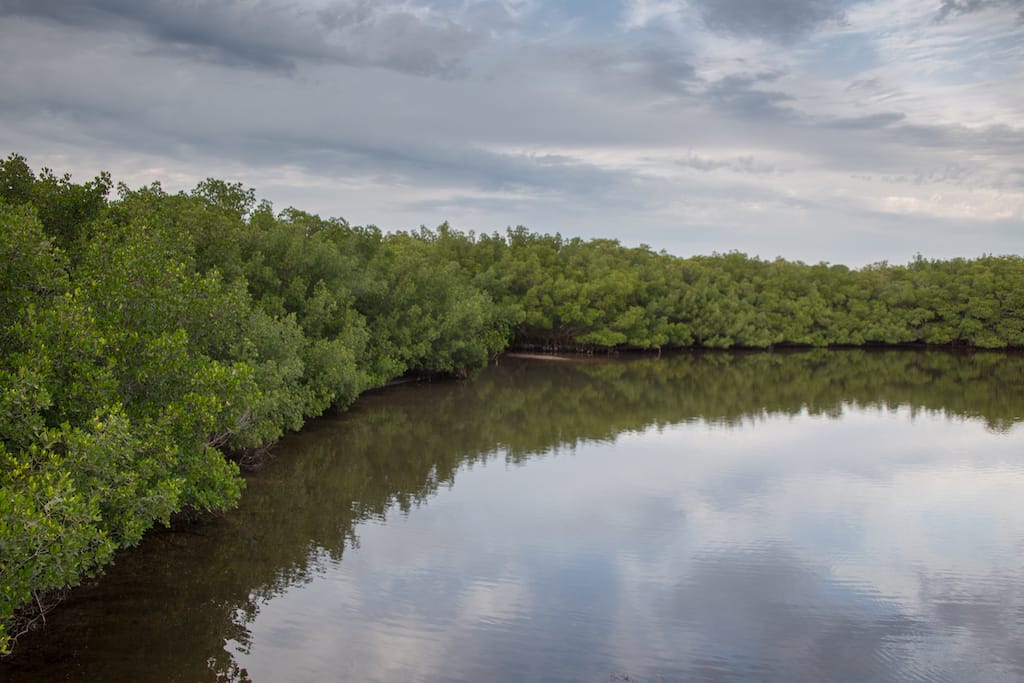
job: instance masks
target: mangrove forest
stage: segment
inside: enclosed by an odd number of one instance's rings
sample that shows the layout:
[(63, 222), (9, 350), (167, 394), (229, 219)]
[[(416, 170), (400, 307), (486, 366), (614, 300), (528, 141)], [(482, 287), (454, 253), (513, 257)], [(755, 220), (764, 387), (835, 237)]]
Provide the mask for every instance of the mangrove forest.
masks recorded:
[[(401, 378), (466, 377), (508, 348), (589, 353), (699, 349), (930, 345), (970, 350), (1024, 347), (1024, 258), (1014, 254), (934, 261), (919, 255), (905, 265), (878, 263), (863, 268), (763, 259), (737, 252), (687, 257), (602, 239), (565, 238), (517, 227), (489, 234), (459, 231), (448, 225), (392, 233), (290, 208), (278, 210), (241, 184), (208, 178), (189, 192), (168, 192), (157, 182), (137, 188), (115, 183), (107, 172), (83, 183), (45, 168), (35, 172), (24, 157), (13, 153), (0, 163), (0, 652), (9, 651), (19, 634), (41, 622), (63, 591), (102, 570), (117, 550), (135, 545), (154, 524), (168, 525), (176, 515), (226, 510), (237, 503), (244, 483), (239, 470), (257, 461), (267, 446), (328, 410), (346, 409), (361, 393)], [(681, 402), (700, 389), (700, 365), (683, 365), (672, 382)], [(736, 363), (736, 393), (754, 376), (750, 364), (770, 374), (769, 360)], [(595, 430), (624, 417), (604, 412), (601, 395), (593, 396)], [(862, 384), (868, 397), (872, 378), (854, 374), (843, 381)], [(723, 420), (741, 410), (722, 404)], [(928, 374), (929, 366), (914, 363), (913, 372)], [(794, 402), (780, 393), (780, 406)]]

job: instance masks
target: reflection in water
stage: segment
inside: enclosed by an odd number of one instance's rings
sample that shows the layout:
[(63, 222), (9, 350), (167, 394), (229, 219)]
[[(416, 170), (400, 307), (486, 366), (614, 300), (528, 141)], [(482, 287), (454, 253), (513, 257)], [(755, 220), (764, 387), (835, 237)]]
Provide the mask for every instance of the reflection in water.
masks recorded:
[(138, 551), (124, 554), (102, 580), (78, 593), (0, 669), (4, 680), (329, 680), (430, 681), (787, 680), (1014, 680), (1024, 676), (1024, 480), (1024, 381), (1024, 357), (1000, 354), (817, 351), (779, 354), (690, 354), (656, 359), (550, 362), (506, 358), (471, 382), (399, 387), (365, 397), (347, 414), (317, 422), (279, 446), (277, 459), (251, 480), (240, 510), (180, 532), (152, 534)]

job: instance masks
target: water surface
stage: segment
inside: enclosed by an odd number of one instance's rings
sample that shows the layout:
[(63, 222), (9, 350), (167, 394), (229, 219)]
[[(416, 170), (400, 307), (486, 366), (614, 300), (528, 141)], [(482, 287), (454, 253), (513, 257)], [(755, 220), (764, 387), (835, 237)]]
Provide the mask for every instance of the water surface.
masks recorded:
[(348, 413), (319, 421), (280, 444), (271, 463), (251, 479), (240, 510), (177, 532), (152, 534), (138, 550), (122, 554), (103, 579), (75, 594), (0, 667), (3, 680), (278, 681), (645, 681), (704, 680), (995, 681), (1024, 679), (1024, 360), (1015, 355), (918, 352), (817, 351), (796, 353), (690, 354), (654, 359), (542, 361), (506, 357), (471, 381), (398, 387), (366, 396)]

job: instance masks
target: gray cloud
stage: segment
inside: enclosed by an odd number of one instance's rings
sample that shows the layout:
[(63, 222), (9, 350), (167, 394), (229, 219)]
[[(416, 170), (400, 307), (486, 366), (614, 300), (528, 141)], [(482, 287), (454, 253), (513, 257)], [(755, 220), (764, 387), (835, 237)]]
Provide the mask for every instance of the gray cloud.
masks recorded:
[(685, 158), (677, 160), (676, 164), (680, 166), (706, 172), (711, 172), (719, 170), (727, 170), (739, 173), (758, 175), (785, 173), (787, 171), (774, 165), (758, 162), (751, 156), (745, 156), (721, 160), (708, 158), (691, 154)]
[(971, 164), (956, 162), (951, 162), (927, 168), (917, 168), (912, 173), (883, 175), (878, 178), (883, 182), (921, 185), (944, 185), (948, 187), (984, 187), (1010, 191), (1019, 191), (1024, 189), (1024, 168), (1010, 168), (1000, 173), (993, 174), (986, 164), (980, 163)]
[(1002, 124), (991, 125), (978, 128), (969, 127), (957, 124), (935, 124), (931, 125), (904, 123), (887, 127), (886, 132), (892, 142), (924, 148), (949, 149), (971, 149), (975, 154), (982, 153), (1009, 158), (1013, 157), (1020, 158), (1024, 153), (1024, 128), (1013, 127)]
[(1024, 23), (1024, 0), (943, 0), (934, 20), (939, 23), (955, 17), (997, 7), (1006, 7), (1018, 9), (1018, 20)]
[(906, 116), (899, 112), (883, 112), (875, 114), (853, 117), (844, 117), (828, 119), (822, 122), (823, 127), (844, 130), (869, 130), (885, 128), (891, 125), (905, 120)]
[(144, 3), (137, 0), (87, 0), (71, 3), (60, 0), (0, 0), (0, 16), (23, 16), (63, 23), (71, 26), (118, 31), (139, 31), (156, 41), (157, 50), (195, 59), (267, 69), (289, 70), (304, 61), (329, 62), (358, 66), (377, 66), (418, 75), (449, 75), (456, 72), (468, 52), (481, 42), (482, 36), (448, 19), (432, 23), (403, 7), (361, 0), (340, 0), (325, 8), (309, 11), (293, 5), (268, 2), (159, 0)]
[(792, 43), (824, 23), (843, 20), (842, 0), (690, 0), (699, 10), (706, 25), (716, 32), (743, 38), (759, 38), (785, 44)]
[(733, 74), (707, 84), (704, 95), (721, 109), (731, 113), (739, 118), (766, 121), (784, 119), (792, 119), (797, 116), (795, 110), (786, 104), (794, 100), (793, 96), (780, 90), (765, 90), (758, 87), (762, 84), (775, 82), (782, 75), (777, 72), (765, 72), (757, 74)]
[[(478, 192), (518, 192), (541, 196), (601, 199), (628, 185), (632, 173), (601, 168), (563, 155), (504, 153), (487, 150), (470, 142), (445, 137), (434, 141), (417, 129), (400, 130), (400, 124), (382, 119), (388, 130), (373, 136), (367, 128), (340, 125), (333, 129), (319, 123), (319, 116), (312, 126), (285, 127), (272, 118), (251, 120), (245, 125), (232, 125), (233, 110), (216, 112), (199, 109), (189, 117), (162, 118), (145, 111), (145, 103), (101, 97), (90, 104), (71, 93), (67, 97), (19, 103), (0, 95), (0, 105), (7, 113), (6, 120), (26, 121), (39, 116), (40, 109), (62, 121), (60, 138), (65, 145), (101, 141), (111, 146), (121, 145), (158, 156), (198, 157), (211, 151), (255, 167), (290, 164), (314, 174), (337, 178), (357, 176), (372, 179), (374, 183), (437, 188), (459, 187)], [(238, 104), (239, 111), (255, 105), (259, 98)], [(88, 140), (83, 139), (83, 130), (88, 130)]]
[(580, 64), (599, 88), (605, 91), (632, 92), (642, 91), (664, 95), (685, 96), (692, 94), (694, 87), (699, 81), (695, 67), (686, 54), (677, 47), (654, 43), (642, 48), (626, 49), (605, 45), (593, 45), (571, 51), (570, 61)]
[(370, 168), (386, 168), (388, 173), (422, 185), (458, 184), (489, 192), (510, 191), (527, 191), (550, 195), (572, 195), (576, 197), (598, 197), (623, 183), (631, 175), (627, 172), (613, 171), (566, 158), (495, 153), (466, 145), (418, 145), (404, 144), (400, 147), (342, 148), (339, 152), (356, 155)]

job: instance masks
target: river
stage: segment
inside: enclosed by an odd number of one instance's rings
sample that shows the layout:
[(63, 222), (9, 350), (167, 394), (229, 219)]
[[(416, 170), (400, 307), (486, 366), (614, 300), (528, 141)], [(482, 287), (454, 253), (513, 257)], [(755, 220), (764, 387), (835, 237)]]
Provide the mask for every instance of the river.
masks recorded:
[(140, 547), (120, 554), (104, 576), (77, 590), (0, 665), (4, 681), (583, 681), (991, 681), (1024, 680), (1024, 356), (1011, 354), (849, 350), (760, 353), (686, 353), (656, 358), (501, 359), (469, 381), (407, 385), (371, 392), (343, 414), (322, 418), (276, 445), (271, 462), (249, 478), (241, 506), (222, 517), (148, 535)]

